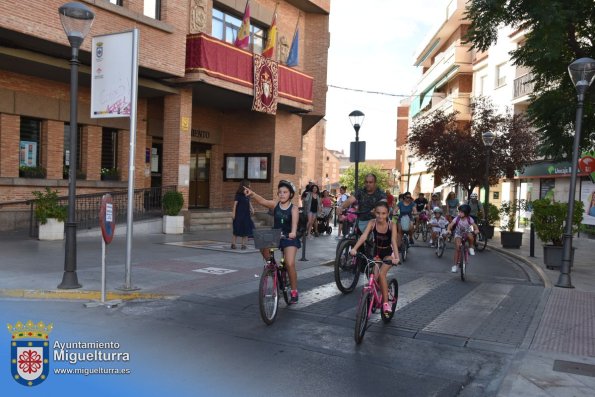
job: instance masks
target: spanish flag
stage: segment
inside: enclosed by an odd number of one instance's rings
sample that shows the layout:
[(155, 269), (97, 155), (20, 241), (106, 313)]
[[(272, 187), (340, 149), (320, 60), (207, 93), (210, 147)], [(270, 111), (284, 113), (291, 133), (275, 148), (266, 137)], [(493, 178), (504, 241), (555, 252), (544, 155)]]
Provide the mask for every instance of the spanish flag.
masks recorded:
[(275, 55), (276, 39), (277, 34), (276, 19), (277, 15), (275, 11), (271, 25), (268, 31), (267, 40), (265, 47), (262, 53), (262, 55), (273, 60)]
[(249, 49), (250, 39), (250, 13), (249, 0), (246, 3), (245, 11), (242, 22), (236, 40), (234, 41), (234, 45), (242, 49)]

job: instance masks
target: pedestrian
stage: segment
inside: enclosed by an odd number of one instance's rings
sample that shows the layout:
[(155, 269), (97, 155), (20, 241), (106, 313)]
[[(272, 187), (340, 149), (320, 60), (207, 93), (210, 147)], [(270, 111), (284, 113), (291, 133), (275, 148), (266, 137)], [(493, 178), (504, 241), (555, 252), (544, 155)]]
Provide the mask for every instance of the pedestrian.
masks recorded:
[[(317, 218), (318, 214), (322, 212), (322, 206), (321, 197), (319, 194), (319, 189), (317, 185), (312, 185), (311, 190), (306, 192), (305, 197), (303, 201), (303, 207), (306, 212), (308, 216), (308, 222), (305, 235), (307, 235), (309, 239), (313, 238), (312, 235), (312, 229)], [(317, 237), (319, 234), (317, 228), (315, 228), (314, 233)]]
[(458, 214), (459, 201), (456, 197), (455, 192), (451, 191), (452, 192), (449, 192), (445, 201), (446, 203), (447, 215), (447, 219), (448, 219), (450, 223)]
[(346, 236), (348, 232), (348, 228), (343, 229), (343, 223), (345, 220), (345, 216), (341, 207), (342, 205), (349, 197), (346, 192), (346, 186), (341, 186), (339, 190), (339, 195), (337, 201), (336, 209), (337, 213), (336, 213), (338, 220), (339, 227), (336, 239), (340, 239), (341, 235)]
[(244, 194), (245, 189), (250, 187), (250, 181), (245, 179), (240, 182), (238, 190), (237, 189), (232, 209), (233, 231), (231, 249), (236, 249), (236, 241), (237, 237), (241, 237), (241, 249), (245, 251), (246, 247), (247, 238), (253, 234), (254, 224), (251, 217), (254, 212), (250, 199)]

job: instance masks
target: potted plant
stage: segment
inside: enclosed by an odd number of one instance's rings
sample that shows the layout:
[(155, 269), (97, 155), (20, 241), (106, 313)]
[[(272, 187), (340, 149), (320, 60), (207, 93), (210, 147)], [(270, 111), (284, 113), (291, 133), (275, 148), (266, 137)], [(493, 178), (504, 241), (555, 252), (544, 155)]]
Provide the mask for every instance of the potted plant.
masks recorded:
[[(532, 201), (533, 212), (532, 218), (538, 238), (544, 243), (543, 247), (544, 251), (544, 263), (548, 269), (558, 268), (561, 264), (563, 247), (563, 240), (565, 229), (565, 224), (568, 208), (568, 203), (562, 202), (554, 202), (547, 198)], [(583, 201), (575, 201), (574, 210), (572, 221), (572, 228), (573, 234), (577, 232), (583, 219), (584, 209)], [(574, 254), (574, 246), (571, 252), (571, 258)]]
[(501, 207), (499, 211), (501, 222), (500, 221), (501, 239), (502, 248), (521, 248), (523, 233), (515, 231), (516, 218), (519, 211), (526, 209), (526, 200), (513, 199), (509, 201), (504, 201), (501, 203)]
[(119, 179), (119, 173), (117, 168), (102, 168), (100, 174), (101, 172), (101, 180), (106, 181), (118, 181)]
[[(81, 170), (77, 169), (76, 173), (76, 177), (77, 181), (79, 179), (83, 180), (86, 179), (86, 173), (85, 173)], [(63, 168), (63, 179), (68, 179), (69, 177), (69, 167), (68, 165), (64, 165)]]
[(493, 238), (494, 232), (494, 224), (500, 220), (499, 211), (497, 207), (489, 202), (487, 213), (487, 224), (483, 225), (484, 236), (489, 239)]
[(32, 193), (35, 198), (35, 215), (39, 223), (39, 240), (62, 240), (64, 237), (64, 222), (67, 217), (67, 207), (59, 205), (58, 195), (58, 191), (53, 191), (48, 187), (46, 187), (45, 192), (39, 191), (33, 191)]
[(24, 178), (37, 178), (42, 179), (46, 177), (46, 171), (43, 167), (39, 166), (28, 166), (20, 165), (19, 168), (19, 177)]
[(184, 216), (179, 215), (180, 212), (184, 204), (184, 199), (181, 192), (170, 190), (165, 193), (162, 200), (164, 213), (163, 220), (163, 233), (168, 234), (183, 234), (184, 230)]

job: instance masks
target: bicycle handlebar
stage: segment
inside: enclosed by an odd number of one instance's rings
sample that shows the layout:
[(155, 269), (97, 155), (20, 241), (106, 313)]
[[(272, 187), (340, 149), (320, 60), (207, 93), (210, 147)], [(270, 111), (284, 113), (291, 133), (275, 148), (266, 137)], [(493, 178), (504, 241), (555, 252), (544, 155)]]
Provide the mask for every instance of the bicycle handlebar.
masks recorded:
[(371, 259), (367, 256), (366, 255), (359, 252), (356, 255), (356, 257), (360, 257), (364, 259), (369, 263), (383, 263), (392, 265), (392, 259), (387, 259), (377, 260)]

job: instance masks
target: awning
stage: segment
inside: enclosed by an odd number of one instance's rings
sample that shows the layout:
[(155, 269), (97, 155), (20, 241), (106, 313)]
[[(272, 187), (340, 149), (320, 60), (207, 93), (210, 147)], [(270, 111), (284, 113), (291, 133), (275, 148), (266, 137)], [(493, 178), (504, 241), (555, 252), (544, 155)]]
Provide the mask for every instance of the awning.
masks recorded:
[(459, 65), (455, 65), (434, 85), (435, 88), (439, 88), (443, 85), (447, 83), (457, 72), (459, 68)]
[(408, 191), (411, 192), (413, 192), (414, 191), (419, 179), (419, 174), (411, 174), (409, 183), (406, 184), (406, 189), (408, 186)]
[(435, 86), (433, 86), (425, 93), (421, 102), (421, 104), (420, 109), (424, 109), (427, 105), (431, 103), (432, 98), (435, 88)]
[(452, 186), (454, 186), (454, 183), (448, 182), (447, 182), (433, 188), (433, 192), (436, 193), (441, 193), (443, 190)]
[(433, 192), (434, 186), (434, 175), (431, 173), (426, 173), (421, 175), (421, 184), (420, 191), (424, 193), (428, 193)]
[(420, 105), (420, 97), (415, 95), (412, 99), (409, 109), (409, 116), (410, 118), (414, 118), (420, 111), (421, 110)]

